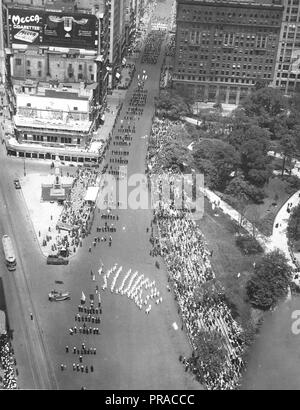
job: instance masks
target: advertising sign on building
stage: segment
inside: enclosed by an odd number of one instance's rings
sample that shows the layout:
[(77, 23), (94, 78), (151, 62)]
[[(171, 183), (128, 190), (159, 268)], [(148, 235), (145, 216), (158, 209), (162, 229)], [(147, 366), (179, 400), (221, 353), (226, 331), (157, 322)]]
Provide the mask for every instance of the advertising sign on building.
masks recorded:
[(83, 14), (77, 14), (49, 13), (45, 13), (44, 37), (43, 41), (44, 45), (54, 45), (62, 47), (82, 48), (91, 49), (95, 49), (98, 44), (97, 18), (93, 15)]
[(33, 10), (14, 9), (10, 9), (8, 14), (9, 28), (10, 42), (20, 44), (41, 44), (43, 36), (43, 22), (44, 16), (42, 12)]
[(10, 42), (15, 44), (52, 46), (73, 48), (94, 49), (98, 47), (98, 20), (94, 15), (86, 14), (68, 14), (61, 12), (53, 12), (42, 10), (31, 10), (11, 8), (8, 15)]

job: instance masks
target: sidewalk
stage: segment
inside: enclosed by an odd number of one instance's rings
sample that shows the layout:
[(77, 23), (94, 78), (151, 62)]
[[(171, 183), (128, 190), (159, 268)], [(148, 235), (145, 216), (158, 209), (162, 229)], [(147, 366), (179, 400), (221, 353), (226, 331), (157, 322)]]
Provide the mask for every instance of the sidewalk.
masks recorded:
[[(298, 191), (292, 195), (281, 208), (278, 212), (274, 220), (272, 237), (268, 238), (256, 229), (256, 238), (266, 252), (269, 252), (278, 249), (283, 252), (288, 261), (289, 265), (295, 270), (295, 264), (293, 260), (294, 256), (290, 248), (288, 243), (287, 230), (289, 218), (290, 218), (292, 209), (300, 204), (300, 191)], [(209, 201), (220, 209), (225, 214), (229, 216), (233, 220), (239, 223), (242, 219), (242, 227), (252, 236), (253, 230), (252, 223), (245, 218), (240, 216), (241, 214), (221, 199), (218, 195), (206, 188), (203, 193)], [(300, 255), (294, 255), (300, 265)], [(300, 277), (299, 280), (298, 286), (300, 286)], [(290, 212), (287, 211), (289, 205)]]
[[(253, 224), (244, 217), (242, 217), (240, 213), (224, 201), (216, 194), (207, 188), (205, 188), (204, 193), (205, 197), (213, 204), (219, 208), (223, 213), (227, 215), (233, 220), (238, 223), (242, 221), (241, 225), (251, 236), (253, 233)], [(261, 233), (255, 228), (256, 234), (256, 239), (267, 253), (268, 252), (273, 250), (273, 245), (271, 239), (267, 237)]]
[[(300, 178), (300, 161), (292, 157), (291, 162), (293, 164), (293, 168), (291, 170), (291, 175), (298, 176), (296, 177)], [(273, 157), (276, 158), (284, 160), (283, 159), (283, 155), (274, 151), (268, 151), (268, 155)], [(279, 170), (278, 170), (277, 174), (281, 175), (281, 171)], [(289, 174), (287, 173), (285, 172), (285, 174)]]
[(41, 197), (41, 184), (45, 177), (44, 175), (32, 174), (28, 174), (27, 176), (21, 178), (22, 191), (21, 192), (26, 205), (28, 223), (31, 219), (32, 226), (35, 233), (35, 236), (40, 248), (42, 254), (46, 257), (54, 252), (52, 248), (54, 243), (57, 241), (58, 231), (56, 230), (56, 226), (63, 208), (56, 202), (52, 203), (48, 202), (42, 202)]
[(300, 190), (291, 196), (281, 208), (278, 212), (275, 219), (273, 226), (273, 231), (271, 239), (274, 247), (279, 249), (283, 252), (290, 263), (294, 268), (294, 265), (292, 261), (292, 257), (288, 243), (287, 230), (289, 219), (292, 212), (287, 212), (288, 204), (290, 204), (290, 210), (299, 205), (300, 201)]
[(14, 134), (13, 129), (12, 121), (4, 116), (3, 116), (1, 117), (0, 118), (1, 127), (3, 134), (3, 138), (5, 138), (6, 134), (10, 134), (12, 135)]
[(107, 142), (113, 130), (117, 120), (118, 115), (126, 97), (128, 89), (123, 90), (115, 89), (112, 94), (107, 96), (107, 109), (105, 115), (104, 124), (98, 128), (98, 129), (95, 133), (88, 152), (98, 152), (100, 146)]

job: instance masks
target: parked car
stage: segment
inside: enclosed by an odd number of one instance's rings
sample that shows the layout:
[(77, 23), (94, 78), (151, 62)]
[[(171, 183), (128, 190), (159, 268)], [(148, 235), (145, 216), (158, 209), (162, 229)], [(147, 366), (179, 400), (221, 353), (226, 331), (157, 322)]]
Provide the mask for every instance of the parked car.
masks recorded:
[(16, 189), (21, 189), (21, 185), (19, 179), (14, 179), (14, 185)]
[(69, 292), (61, 292), (54, 290), (52, 290), (48, 295), (49, 302), (50, 301), (62, 301), (71, 299)]
[(47, 264), (50, 265), (67, 265), (69, 263), (68, 259), (62, 257), (57, 255), (49, 255), (47, 258)]

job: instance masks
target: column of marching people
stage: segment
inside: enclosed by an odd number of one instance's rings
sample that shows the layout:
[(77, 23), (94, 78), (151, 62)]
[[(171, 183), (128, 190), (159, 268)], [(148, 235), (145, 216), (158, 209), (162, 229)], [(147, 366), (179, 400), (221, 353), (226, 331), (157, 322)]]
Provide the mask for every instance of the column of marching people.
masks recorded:
[(102, 292), (109, 288), (111, 293), (127, 297), (128, 299), (133, 300), (136, 305), (140, 310), (145, 309), (145, 313), (149, 314), (152, 308), (151, 300), (157, 305), (162, 303), (163, 299), (156, 285), (155, 279), (153, 281), (136, 271), (130, 269), (124, 274), (122, 266), (118, 266), (117, 262), (114, 266), (107, 270), (107, 272), (102, 275), (103, 271), (103, 266), (99, 270), (99, 275), (103, 277)]
[[(132, 269), (125, 271), (122, 266), (114, 265), (105, 272), (102, 262), (96, 276), (91, 270), (91, 280), (95, 285), (94, 296), (90, 295), (89, 305), (82, 291), (81, 303), (78, 307), (78, 311), (74, 316), (75, 324), (68, 329), (70, 336), (74, 338), (79, 335), (83, 338), (90, 338), (101, 334), (100, 329), (102, 310), (102, 303), (100, 291), (104, 292), (109, 288), (112, 294), (126, 297), (134, 302), (138, 309), (149, 315), (154, 306), (162, 303), (163, 299), (155, 281)], [(106, 163), (103, 167), (102, 175), (106, 173), (114, 176), (117, 180), (124, 178), (119, 166), (129, 164), (130, 150), (136, 130), (137, 122), (141, 120), (147, 100), (147, 91), (144, 87), (148, 77), (145, 69), (137, 75), (137, 85), (130, 97), (128, 105), (123, 118), (119, 120), (115, 131), (111, 137), (107, 148)], [(112, 236), (118, 229), (117, 224), (119, 220), (119, 216), (116, 211), (121, 203), (111, 204), (107, 199), (107, 209), (100, 212), (100, 218), (104, 225), (100, 224), (96, 227), (96, 232), (102, 234), (94, 237), (89, 248), (89, 252), (97, 252), (97, 246), (106, 243), (111, 247), (113, 242)], [(72, 371), (84, 373), (94, 372), (94, 364), (85, 363), (88, 357), (92, 358), (96, 353), (96, 348), (85, 341), (79, 346), (65, 346), (65, 353), (73, 355), (76, 359), (72, 364)], [(156, 45), (151, 44), (153, 40), (151, 35), (147, 45), (154, 50), (154, 60), (145, 54), (145, 59), (151, 64), (155, 64), (160, 52), (162, 41), (161, 33), (154, 36)], [(100, 290), (97, 282), (100, 278), (104, 281)], [(64, 362), (60, 366), (62, 372), (66, 370), (67, 366)], [(101, 179), (98, 174), (97, 182), (101, 187)], [(62, 222), (69, 222), (63, 217)]]
[[(116, 181), (124, 179), (128, 173), (121, 167), (127, 165), (129, 161), (131, 144), (136, 131), (136, 123), (141, 119), (147, 100), (147, 90), (144, 89), (148, 76), (145, 69), (137, 75), (137, 85), (130, 96), (127, 108), (122, 118), (120, 118), (115, 132), (112, 137), (108, 145), (106, 164), (103, 168), (103, 174), (112, 175)], [(93, 249), (102, 244), (108, 244), (110, 248), (113, 243), (113, 235), (106, 236), (106, 233), (113, 233), (117, 232), (117, 223), (119, 216), (113, 213), (113, 209), (117, 209), (123, 204), (119, 201), (115, 201), (115, 192), (112, 191), (109, 197), (105, 199), (103, 204), (106, 209), (101, 215), (101, 219), (105, 219), (105, 226), (97, 226), (97, 233), (103, 233), (101, 235), (94, 237), (88, 251), (93, 253)], [(103, 187), (100, 181), (100, 191)], [(112, 221), (109, 224), (106, 220)], [(97, 210), (100, 214), (100, 209)]]
[[(92, 270), (89, 275), (93, 285), (93, 292), (89, 297), (88, 301), (83, 291), (80, 299), (80, 303), (77, 308), (77, 311), (74, 315), (74, 325), (68, 329), (69, 334), (72, 338), (72, 344), (65, 346), (65, 355), (72, 355), (71, 359), (72, 363), (71, 367), (73, 372), (88, 373), (94, 373), (94, 357), (97, 353), (97, 348), (95, 347), (96, 341), (94, 338), (101, 335), (100, 329), (102, 312), (102, 301), (98, 286), (93, 283), (97, 280)], [(62, 372), (66, 371), (68, 367), (65, 363), (61, 363), (60, 368)]]
[(143, 54), (141, 62), (143, 63), (152, 64), (156, 64), (160, 55), (163, 42), (166, 33), (164, 31), (156, 30), (152, 30), (148, 35), (145, 41), (144, 53)]

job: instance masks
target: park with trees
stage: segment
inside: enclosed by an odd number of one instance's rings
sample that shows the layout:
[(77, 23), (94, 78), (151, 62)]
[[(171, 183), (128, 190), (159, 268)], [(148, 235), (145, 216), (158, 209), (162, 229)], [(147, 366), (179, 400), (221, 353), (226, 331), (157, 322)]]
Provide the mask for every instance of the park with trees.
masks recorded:
[[(189, 100), (187, 95), (179, 95), (172, 89), (162, 91), (156, 102), (156, 114), (158, 118), (178, 122), (186, 116), (199, 119), (199, 126), (182, 122), (182, 126), (177, 128), (174, 138), (168, 138), (166, 145), (166, 155), (161, 158), (164, 163), (164, 169), (175, 167), (184, 170), (192, 169), (204, 174), (206, 186), (215, 191), (228, 203), (236, 209), (245, 208), (245, 217), (255, 209), (259, 216), (255, 222), (257, 228), (266, 236), (271, 236), (275, 216), (278, 210), (291, 194), (300, 189), (300, 179), (290, 174), (293, 167), (293, 159), (297, 158), (300, 146), (300, 97), (296, 95), (292, 97), (286, 97), (279, 90), (268, 87), (262, 82), (257, 84), (252, 93), (229, 115), (223, 116), (220, 104), (212, 110), (206, 110), (194, 113), (192, 107), (194, 103), (193, 98)], [(274, 151), (281, 154), (281, 158), (276, 158), (269, 155), (269, 151)], [(168, 155), (172, 149), (174, 155)]]
[[(220, 254), (220, 263), (213, 260), (218, 258), (218, 250), (212, 261), (215, 271), (219, 271), (228, 302), (241, 316), (247, 311), (243, 324), (245, 328), (249, 319), (249, 308), (263, 311), (274, 308), (275, 304), (286, 296), (290, 281), (290, 273), (288, 265), (283, 255), (275, 253), (265, 255), (256, 238), (257, 230), (267, 236), (271, 235), (276, 214), (284, 202), (300, 188), (300, 180), (291, 173), (294, 158), (297, 158), (300, 145), (300, 113), (300, 96), (286, 97), (278, 90), (258, 84), (250, 95), (229, 115), (223, 116), (220, 103), (211, 110), (193, 112), (193, 100), (184, 95), (179, 95), (172, 89), (162, 91), (160, 96), (156, 101), (156, 117), (158, 121), (166, 121), (168, 125), (163, 144), (158, 148), (149, 141), (150, 155), (155, 156), (159, 169), (183, 172), (195, 171), (204, 174), (206, 186), (212, 190), (249, 220), (253, 226), (253, 234), (244, 232), (241, 226), (234, 226), (233, 231), (224, 220), (224, 235), (220, 233), (220, 224), (225, 218), (213, 214), (203, 217), (201, 228), (211, 244), (218, 243), (219, 248), (223, 248), (235, 255), (236, 259), (224, 264), (224, 254)], [(224, 274), (224, 268), (231, 272), (233, 264), (241, 267), (241, 280), (237, 283), (233, 276)], [(195, 125), (182, 120), (187, 116), (200, 122)], [(281, 154), (280, 159), (269, 155), (269, 150)], [(216, 230), (212, 229), (212, 223), (216, 223)]]
[[(239, 212), (241, 221), (234, 221), (217, 206), (205, 199), (205, 212), (203, 217), (197, 222), (205, 239), (210, 255), (211, 266), (215, 276), (198, 289), (194, 289), (194, 298), (196, 305), (203, 302), (206, 297), (212, 302), (216, 298), (230, 310), (232, 317), (240, 324), (239, 337), (244, 345), (250, 347), (257, 334), (266, 312), (273, 309), (288, 296), (291, 285), (291, 269), (284, 255), (277, 251), (266, 253), (266, 249), (262, 245), (258, 234), (271, 235), (276, 214), (282, 205), (295, 192), (300, 189), (300, 180), (290, 172), (294, 166), (293, 160), (298, 157), (300, 121), (297, 114), (300, 107), (300, 99), (296, 96), (287, 98), (278, 91), (261, 84), (231, 113), (227, 115), (220, 104), (203, 111), (193, 110), (194, 99), (189, 100), (187, 95), (177, 95), (175, 90), (163, 90), (156, 100), (156, 112), (148, 148), (148, 162), (151, 172), (191, 173), (195, 172), (204, 174), (206, 186)], [(204, 331), (198, 334), (192, 357), (188, 358), (191, 368), (199, 378), (205, 369), (217, 377), (222, 371), (226, 355), (223, 348), (225, 343), (220, 332), (212, 333)], [(248, 220), (252, 226), (251, 231), (243, 225), (243, 219)], [(270, 151), (278, 152), (280, 156), (271, 155)]]
[(277, 250), (264, 255), (254, 268), (254, 272), (249, 279), (247, 283), (247, 293), (249, 300), (253, 307), (263, 310), (269, 310), (274, 308), (279, 302), (287, 297), (290, 284), (291, 284), (291, 269), (284, 255)]

